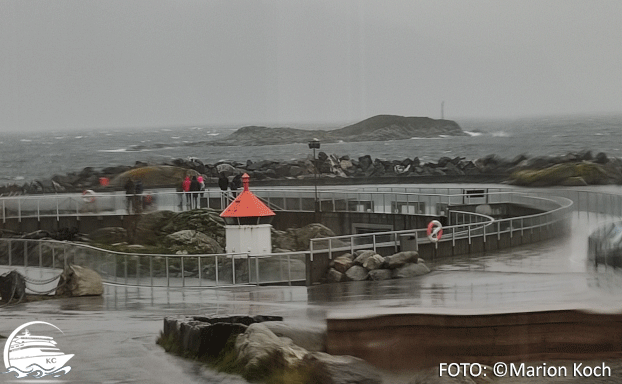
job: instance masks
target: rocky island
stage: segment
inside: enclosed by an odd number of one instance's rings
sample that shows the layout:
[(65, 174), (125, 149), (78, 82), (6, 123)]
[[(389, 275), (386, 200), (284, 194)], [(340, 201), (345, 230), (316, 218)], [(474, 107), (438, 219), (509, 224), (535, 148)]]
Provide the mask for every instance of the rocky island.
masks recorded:
[(392, 115), (378, 115), (342, 128), (330, 130), (308, 130), (292, 128), (275, 128), (260, 126), (247, 126), (239, 129), (224, 139), (205, 143), (207, 145), (247, 146), (305, 143), (315, 138), (325, 143), (344, 141), (342, 142), (379, 141), (409, 139), (413, 137), (437, 137), (442, 135), (451, 136), (463, 136), (467, 135), (454, 120), (437, 120), (426, 117), (408, 117)]

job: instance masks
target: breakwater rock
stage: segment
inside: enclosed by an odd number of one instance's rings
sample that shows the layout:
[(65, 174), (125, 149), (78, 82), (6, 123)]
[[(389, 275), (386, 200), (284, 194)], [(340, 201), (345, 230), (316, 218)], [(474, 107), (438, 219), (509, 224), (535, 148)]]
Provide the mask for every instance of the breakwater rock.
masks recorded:
[(361, 359), (350, 356), (333, 356), (325, 353), (326, 335), (326, 328), (283, 322), (283, 318), (276, 316), (253, 316), (236, 315), (224, 316), (165, 317), (164, 327), (158, 342), (166, 351), (205, 361), (216, 369), (239, 374), (249, 381), (269, 381), (271, 377), (288, 378), (285, 382), (348, 384), (381, 384), (382, 378), (378, 371)]
[(221, 172), (230, 179), (239, 174), (248, 173), (255, 185), (300, 185), (349, 183), (378, 183), (475, 182), (492, 183), (507, 182), (512, 184), (530, 186), (622, 184), (622, 160), (599, 153), (594, 157), (590, 151), (574, 152), (559, 156), (547, 156), (529, 157), (524, 154), (508, 160), (494, 154), (470, 161), (462, 157), (442, 157), (434, 162), (423, 162), (417, 157), (395, 160), (373, 158), (369, 155), (352, 158), (347, 155), (341, 156), (320, 151), (315, 160), (311, 157), (288, 161), (263, 160), (254, 162), (249, 160), (244, 163), (233, 161), (221, 161), (214, 164), (207, 164), (196, 158), (175, 159), (165, 164), (149, 164), (139, 161), (133, 166), (108, 167), (98, 171), (89, 166), (79, 172), (53, 176), (50, 180), (39, 180), (21, 185), (7, 185), (0, 188), (0, 195), (14, 195), (48, 193), (79, 192), (89, 189), (97, 191), (122, 190), (125, 182), (129, 177), (141, 179), (145, 188), (169, 187), (180, 188), (183, 176), (203, 175), (208, 187), (215, 187)]
[(397, 278), (405, 278), (419, 276), (429, 273), (430, 269), (425, 265), (424, 260), (419, 258), (419, 254), (415, 251), (404, 251), (389, 256), (383, 257), (371, 250), (358, 251), (353, 254), (347, 253), (336, 258), (330, 263), (330, 267), (326, 275), (326, 281), (330, 283), (349, 281), (378, 280), (387, 280)]

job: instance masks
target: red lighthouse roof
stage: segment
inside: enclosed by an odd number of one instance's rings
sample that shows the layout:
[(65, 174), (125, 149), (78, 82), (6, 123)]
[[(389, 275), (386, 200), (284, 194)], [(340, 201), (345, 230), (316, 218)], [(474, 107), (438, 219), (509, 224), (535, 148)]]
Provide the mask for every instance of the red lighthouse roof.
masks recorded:
[(245, 173), (242, 177), (244, 191), (241, 194), (237, 196), (235, 200), (219, 215), (224, 218), (230, 217), (232, 218), (253, 217), (262, 217), (273, 216), (277, 215), (249, 190), (249, 183), (250, 177)]

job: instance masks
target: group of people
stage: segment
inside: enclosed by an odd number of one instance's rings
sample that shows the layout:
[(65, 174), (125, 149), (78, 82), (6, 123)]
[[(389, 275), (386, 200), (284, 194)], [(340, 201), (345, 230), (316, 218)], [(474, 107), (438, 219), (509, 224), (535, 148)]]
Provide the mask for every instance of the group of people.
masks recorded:
[(195, 209), (200, 208), (199, 197), (203, 197), (203, 192), (205, 189), (205, 185), (203, 177), (201, 175), (197, 176), (195, 175), (190, 178), (190, 176), (186, 176), (182, 183), (182, 190), (184, 193), (186, 200), (186, 206), (190, 209)]
[[(200, 200), (205, 190), (205, 183), (204, 178), (200, 175), (196, 176), (185, 176), (178, 188), (178, 192), (183, 192), (179, 200), (180, 209), (184, 204), (184, 200), (187, 209), (196, 209), (201, 207)], [(126, 207), (128, 214), (135, 213), (140, 213), (145, 209), (144, 188), (141, 180), (137, 178), (129, 178), (125, 184), (126, 202)], [(242, 182), (241, 175), (237, 175), (230, 181), (223, 171), (219, 176), (218, 184), (222, 192), (221, 199), (221, 205), (223, 208), (227, 206), (229, 202), (237, 196), (237, 190), (242, 187)]]

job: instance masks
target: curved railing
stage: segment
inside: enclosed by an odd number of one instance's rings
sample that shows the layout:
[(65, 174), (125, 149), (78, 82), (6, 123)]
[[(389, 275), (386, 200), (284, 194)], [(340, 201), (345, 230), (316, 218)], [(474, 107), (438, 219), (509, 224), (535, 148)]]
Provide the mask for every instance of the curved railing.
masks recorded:
[[(527, 191), (518, 192), (509, 188), (488, 189), (484, 188), (425, 188), (395, 187), (390, 189), (380, 188), (360, 188), (355, 192), (327, 188), (317, 192), (321, 210), (428, 215), (432, 216), (442, 213), (448, 217), (449, 225), (445, 226), (443, 238), (436, 246), (449, 245), (455, 247), (458, 242), (486, 239), (519, 236), (545, 231), (566, 220), (572, 209), (584, 211), (622, 215), (622, 195), (570, 189)], [(308, 253), (273, 254), (260, 256), (244, 254), (234, 255), (159, 255), (115, 252), (86, 245), (45, 240), (0, 239), (0, 265), (60, 268), (66, 260), (90, 266), (99, 271), (108, 283), (134, 285), (184, 287), (204, 287), (237, 284), (293, 283), (304, 279), (303, 261)], [(95, 194), (99, 210), (90, 212), (82, 208), (90, 202), (78, 195), (52, 195), (9, 197), (0, 198), (3, 219), (67, 215), (126, 214), (124, 193)], [(334, 240), (316, 239), (311, 242), (313, 253), (341, 250), (352, 250), (388, 246), (397, 249), (409, 244), (410, 237), (414, 236), (419, 244), (429, 244), (423, 228), (413, 230), (343, 236)], [(315, 207), (315, 195), (313, 189), (253, 189), (253, 192), (276, 209), (296, 211), (313, 211)], [(493, 220), (492, 216), (463, 210), (453, 210), (452, 206), (471, 205), (493, 205), (511, 203), (538, 209), (545, 212)], [(177, 211), (186, 209), (184, 195), (173, 191), (158, 191), (153, 194), (157, 209), (171, 207)], [(220, 191), (207, 190), (204, 197), (205, 206), (217, 203), (221, 197)], [(322, 246), (320, 242), (335, 243)], [(62, 210), (63, 203), (70, 205)]]
[[(455, 251), (457, 240), (467, 239), (469, 246), (476, 238), (483, 238), (485, 243), (488, 236), (496, 235), (498, 240), (504, 234), (509, 234), (511, 239), (515, 233), (522, 235), (527, 231), (531, 233), (553, 226), (567, 219), (573, 205), (572, 200), (561, 197), (538, 197), (523, 193), (509, 192), (488, 193), (485, 199), (490, 204), (508, 203), (524, 205), (544, 212), (495, 220), (492, 216), (470, 212), (451, 210), (451, 206), (447, 206), (450, 225), (443, 227), (443, 235), (438, 243), (433, 244), (438, 247), (439, 243), (451, 243), (452, 250), (451, 254), (460, 254)], [(335, 252), (341, 252), (346, 251), (352, 253), (357, 250), (368, 249), (375, 251), (382, 248), (394, 248), (395, 253), (399, 249), (410, 248), (401, 244), (413, 241), (415, 245), (412, 250), (416, 250), (420, 244), (427, 244), (431, 242), (427, 236), (427, 229), (412, 229), (414, 230), (391, 231), (349, 235), (324, 238), (311, 239), (310, 250), (312, 260), (316, 254), (327, 253), (329, 260), (333, 258)], [(465, 195), (437, 195), (444, 203), (461, 199)], [(462, 223), (456, 223), (461, 216)]]
[(295, 252), (260, 255), (251, 255), (247, 253), (225, 254), (198, 254), (194, 255), (130, 253), (108, 250), (84, 244), (50, 240), (36, 240), (3, 238), (0, 242), (0, 264), (12, 267), (61, 269), (71, 264), (75, 264), (93, 269), (101, 275), (104, 282), (114, 284), (144, 286), (185, 287), (213, 287), (234, 285), (284, 283), (289, 285), (304, 282), (305, 278), (305, 252)]

